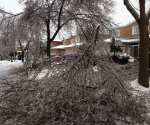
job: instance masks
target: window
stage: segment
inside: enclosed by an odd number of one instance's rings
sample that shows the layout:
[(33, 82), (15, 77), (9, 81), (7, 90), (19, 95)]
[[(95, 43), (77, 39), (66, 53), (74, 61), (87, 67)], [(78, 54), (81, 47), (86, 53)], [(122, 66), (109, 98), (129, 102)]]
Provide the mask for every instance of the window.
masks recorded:
[(67, 43), (65, 39), (63, 44), (66, 45)]
[(120, 37), (120, 30), (119, 29), (115, 29), (113, 32), (113, 35), (117, 37)]
[(61, 55), (64, 55), (64, 51), (63, 52), (62, 50)]
[(139, 34), (139, 27), (138, 26), (134, 26), (133, 28), (132, 26), (132, 35)]
[(79, 36), (76, 36), (75, 38), (75, 42), (79, 42), (80, 40)]
[(74, 43), (74, 39), (71, 39), (71, 44)]

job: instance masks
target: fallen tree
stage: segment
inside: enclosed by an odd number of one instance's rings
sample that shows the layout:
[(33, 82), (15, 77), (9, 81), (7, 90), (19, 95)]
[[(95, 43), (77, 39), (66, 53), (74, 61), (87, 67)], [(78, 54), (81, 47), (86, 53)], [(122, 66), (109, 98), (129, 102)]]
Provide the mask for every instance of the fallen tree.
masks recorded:
[[(112, 62), (106, 54), (101, 52), (99, 55), (96, 55), (94, 51), (100, 45), (97, 43), (98, 25), (93, 41), (85, 48), (84, 52), (80, 53), (58, 65), (53, 65), (53, 67), (49, 67), (49, 65), (39, 67), (33, 75), (29, 78), (19, 80), (15, 82), (0, 81), (8, 87), (3, 92), (0, 98), (0, 123), (6, 125), (4, 124), (29, 125), (44, 125), (48, 124), (55, 125), (57, 124), (62, 125), (70, 125), (79, 124), (83, 125), (94, 124), (92, 125), (101, 124), (133, 124), (137, 123), (142, 124), (150, 122), (146, 115), (149, 111), (146, 101), (148, 101), (148, 93), (142, 93), (133, 95), (133, 89), (127, 84), (126, 77), (120, 76), (122, 75), (116, 72), (116, 64)], [(47, 69), (43, 78), (36, 79), (43, 69)]]

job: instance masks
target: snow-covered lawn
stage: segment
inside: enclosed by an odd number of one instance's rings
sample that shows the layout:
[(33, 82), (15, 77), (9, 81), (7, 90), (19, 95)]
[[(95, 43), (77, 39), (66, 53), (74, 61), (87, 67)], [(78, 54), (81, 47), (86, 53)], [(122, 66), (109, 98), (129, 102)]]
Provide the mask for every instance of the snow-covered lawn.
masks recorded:
[[(23, 64), (20, 60), (16, 60), (12, 62), (7, 60), (2, 60), (4, 61), (0, 61), (0, 79), (7, 78), (8, 78), (13, 75), (14, 75), (16, 74), (12, 74), (11, 75), (10, 70), (16, 67), (19, 67), (23, 65)], [(150, 91), (150, 88), (146, 88), (141, 86), (142, 85), (139, 85), (137, 80), (133, 80), (135, 81), (130, 82), (131, 86), (137, 90), (142, 91), (147, 91), (145, 92)], [(45, 77), (43, 76), (48, 72), (46, 68), (45, 70), (41, 70), (43, 71), (38, 75), (38, 79), (43, 78), (41, 77)], [(93, 67), (94, 72), (96, 70), (97, 72), (97, 68)]]
[(12, 75), (13, 75), (15, 74), (10, 74), (9, 71), (15, 67), (18, 67), (23, 65), (23, 63), (19, 60), (13, 61), (13, 62), (5, 60), (1, 61), (0, 62), (0, 79), (7, 78), (8, 78)]
[[(5, 60), (1, 61), (0, 62), (0, 79), (6, 78), (10, 78), (12, 75), (16, 75), (15, 74), (11, 74), (10, 71), (12, 69), (16, 67), (22, 66), (24, 64), (19, 60), (13, 61), (13, 62)], [(137, 80), (133, 80), (135, 81), (130, 82), (131, 86), (136, 90), (141, 91), (146, 91), (144, 92), (150, 91), (150, 87), (148, 88), (143, 87), (140, 85), (139, 85)], [(40, 78), (44, 77), (44, 75), (48, 72), (46, 68), (45, 70), (41, 70), (43, 71), (39, 74), (37, 79), (42, 79)], [(94, 66), (93, 70), (97, 70)]]
[(150, 91), (150, 87), (148, 88), (146, 88), (142, 86), (139, 84), (137, 79), (131, 82), (130, 83), (132, 87), (136, 90), (144, 92), (146, 92)]

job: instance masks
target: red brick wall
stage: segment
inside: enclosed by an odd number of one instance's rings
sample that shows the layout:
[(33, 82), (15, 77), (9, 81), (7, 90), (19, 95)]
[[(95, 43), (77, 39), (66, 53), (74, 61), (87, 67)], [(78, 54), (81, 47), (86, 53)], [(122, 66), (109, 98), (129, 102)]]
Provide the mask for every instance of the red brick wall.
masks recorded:
[(52, 46), (55, 46), (62, 45), (62, 41), (53, 41), (52, 44)]
[(132, 28), (133, 26), (137, 26), (138, 25), (135, 21), (134, 23), (128, 26), (121, 28), (120, 29), (120, 37), (123, 38), (135, 38), (139, 37), (139, 34), (133, 35), (132, 34)]
[[(71, 44), (71, 40), (74, 39), (75, 42), (75, 36), (71, 36), (71, 37), (67, 39), (62, 41), (63, 43), (63, 45), (68, 45)], [(65, 43), (66, 40), (66, 44)]]

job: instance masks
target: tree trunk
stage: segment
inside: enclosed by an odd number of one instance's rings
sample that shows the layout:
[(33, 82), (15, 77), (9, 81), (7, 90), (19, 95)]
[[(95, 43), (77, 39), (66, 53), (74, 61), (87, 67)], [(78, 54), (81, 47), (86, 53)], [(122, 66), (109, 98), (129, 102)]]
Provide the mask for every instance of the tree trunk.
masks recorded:
[(140, 32), (140, 38), (139, 53), (139, 73), (138, 80), (139, 84), (145, 87), (149, 87), (149, 38), (148, 29), (149, 21), (147, 17), (146, 18), (145, 7), (145, 0), (139, 0), (140, 4), (140, 18), (138, 23)]
[(50, 36), (50, 24), (49, 26), (50, 22), (50, 20), (49, 18), (46, 22), (47, 30), (47, 57), (50, 58), (50, 43), (51, 45)]
[(19, 42), (22, 53), (22, 58), (21, 59), (23, 63), (24, 61), (24, 50), (22, 46), (21, 41), (17, 41)]
[[(138, 80), (139, 84), (145, 87), (149, 87), (149, 35), (148, 31), (149, 19), (147, 15), (146, 17), (145, 6), (145, 0), (139, 0), (140, 8), (140, 15), (136, 12), (136, 11), (131, 5), (129, 1), (130, 0), (124, 0), (124, 3), (128, 10), (132, 15), (135, 19), (139, 26), (140, 34), (139, 52), (139, 71)], [(140, 18), (138, 17), (140, 16)]]
[(24, 50), (22, 50), (22, 62), (24, 62)]
[(62, 26), (58, 26), (56, 31), (52, 37), (50, 39), (50, 25), (49, 27), (50, 20), (48, 20), (47, 22), (46, 20), (47, 30), (47, 57), (49, 57), (50, 59), (51, 53), (50, 55), (51, 49), (51, 45), (52, 41), (53, 41), (60, 30)]
[(115, 53), (115, 43), (114, 46), (114, 58), (116, 56)]

